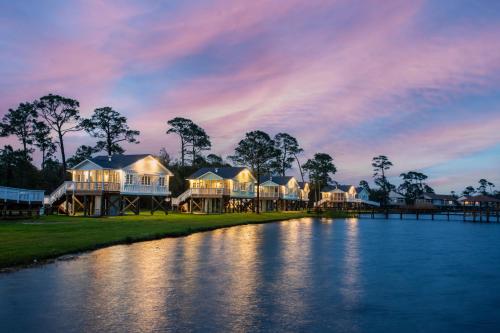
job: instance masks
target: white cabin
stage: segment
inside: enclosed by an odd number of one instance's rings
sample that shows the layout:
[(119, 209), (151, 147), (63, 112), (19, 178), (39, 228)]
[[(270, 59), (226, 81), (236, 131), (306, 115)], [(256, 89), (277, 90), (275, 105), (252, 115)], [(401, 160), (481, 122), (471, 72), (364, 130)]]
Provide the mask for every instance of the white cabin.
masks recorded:
[(126, 209), (131, 209), (137, 214), (139, 210), (139, 197), (148, 196), (158, 204), (154, 207), (161, 206), (165, 210), (163, 206), (165, 198), (171, 194), (169, 186), (170, 178), (174, 175), (153, 156), (149, 154), (127, 155), (99, 156), (85, 160), (68, 170), (71, 175), (71, 181), (66, 181), (48, 197), (47, 202), (51, 205), (63, 202), (59, 207), (66, 213), (74, 215), (78, 208), (83, 210), (84, 215), (111, 215), (122, 214)]

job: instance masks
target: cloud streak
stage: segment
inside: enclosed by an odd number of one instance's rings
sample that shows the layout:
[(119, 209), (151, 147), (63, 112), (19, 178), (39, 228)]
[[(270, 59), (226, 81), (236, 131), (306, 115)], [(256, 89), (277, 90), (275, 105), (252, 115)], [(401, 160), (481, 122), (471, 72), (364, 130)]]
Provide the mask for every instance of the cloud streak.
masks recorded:
[[(434, 166), (449, 163), (452, 172), (456, 158), (498, 149), (500, 117), (500, 45), (496, 42), (500, 31), (499, 17), (483, 15), (484, 8), (466, 6), (457, 1), (444, 2), (446, 11), (452, 6), (454, 16), (437, 15), (442, 9), (427, 1), (256, 1), (172, 2), (147, 6), (134, 2), (118, 2), (91, 0), (71, 7), (61, 4), (51, 9), (50, 19), (25, 26), (19, 23), (26, 8), (4, 5), (8, 18), (0, 18), (0, 25), (6, 33), (2, 38), (9, 51), (0, 57), (1, 113), (18, 103), (51, 91), (78, 97), (86, 114), (98, 106), (111, 104), (129, 117), (132, 124), (142, 130), (141, 146), (129, 148), (157, 150), (163, 145), (175, 152), (177, 141), (164, 135), (168, 118), (181, 115), (191, 118), (205, 127), (213, 139), (216, 152), (227, 155), (246, 131), (258, 128), (274, 133), (285, 130), (298, 137), (307, 152), (306, 157), (317, 151), (329, 152), (336, 156), (340, 180), (354, 182), (370, 176), (370, 158), (379, 153), (390, 154), (399, 170), (418, 169), (432, 172)], [(479, 157), (475, 173), (480, 174), (483, 170), (496, 181), (500, 179), (482, 164)], [(438, 186), (448, 190), (453, 184), (439, 173)], [(468, 10), (468, 15), (457, 15)]]

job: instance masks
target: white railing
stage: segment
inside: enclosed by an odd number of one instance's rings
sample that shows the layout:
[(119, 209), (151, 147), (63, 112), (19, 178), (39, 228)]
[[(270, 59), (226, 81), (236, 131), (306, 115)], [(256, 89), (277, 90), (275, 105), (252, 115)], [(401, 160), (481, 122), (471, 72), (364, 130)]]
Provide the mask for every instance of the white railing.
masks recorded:
[(0, 199), (5, 201), (9, 200), (19, 202), (17, 203), (23, 202), (32, 203), (43, 203), (44, 199), (44, 191), (40, 190), (34, 190), (6, 187), (0, 186)]
[(256, 197), (256, 192), (252, 190), (252, 191), (237, 190), (233, 190), (229, 192), (231, 197), (244, 198), (252, 198)]
[(173, 206), (177, 206), (182, 202), (188, 199), (191, 195), (191, 189), (188, 189), (177, 197), (176, 198), (172, 198), (172, 204)]
[(73, 188), (73, 184), (74, 185), (72, 181), (65, 181), (55, 190), (49, 195), (47, 200), (45, 200), (45, 204), (52, 205), (59, 199), (71, 188)]
[(222, 188), (191, 188), (191, 195), (194, 196), (217, 196), (228, 195), (229, 193), (228, 189)]
[(166, 195), (170, 194), (170, 192), (167, 186), (150, 185), (134, 184), (124, 184), (121, 189), (122, 194), (123, 193), (145, 194), (157, 194)]
[(280, 197), (279, 193), (274, 192), (270, 192), (263, 191), (259, 192), (259, 197), (262, 199), (276, 199), (280, 198)]
[(296, 194), (292, 193), (288, 193), (290, 194), (285, 194), (283, 195), (283, 199), (288, 200), (297, 200), (299, 199), (299, 195), (295, 193)]
[(112, 191), (116, 191), (116, 192), (120, 191), (120, 185), (119, 183), (107, 182), (72, 182), (71, 181), (72, 185), (68, 190), (78, 192), (93, 192)]
[(330, 198), (324, 198), (314, 203), (314, 206), (317, 207), (322, 205), (323, 203), (331, 201), (328, 199)]

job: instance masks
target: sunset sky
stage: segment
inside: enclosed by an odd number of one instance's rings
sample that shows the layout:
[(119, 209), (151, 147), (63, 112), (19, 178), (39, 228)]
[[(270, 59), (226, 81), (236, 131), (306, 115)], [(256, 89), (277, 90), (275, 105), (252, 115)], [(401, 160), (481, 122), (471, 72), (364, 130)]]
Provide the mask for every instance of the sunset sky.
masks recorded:
[[(332, 154), (339, 171), (335, 177), (340, 183), (357, 183), (362, 179), (371, 179), (371, 157), (384, 153), (394, 162), (392, 177), (411, 169), (427, 173), (437, 192), (461, 191), (466, 185), (477, 185), (478, 178), (486, 178), (500, 186), (500, 0), (381, 1), (317, 1), (313, 0), (247, 1), (224, 0), (214, 1), (0, 1), (0, 115), (22, 102), (32, 100), (51, 92), (80, 100), (82, 115), (87, 116), (97, 107), (110, 106), (128, 117), (130, 126), (141, 131), (140, 144), (125, 146), (128, 153), (157, 152), (164, 146), (174, 157), (178, 156), (178, 137), (165, 135), (167, 120), (177, 116), (187, 117), (204, 127), (212, 139), (214, 153), (227, 156), (247, 131), (261, 129), (273, 135), (282, 131), (295, 135), (304, 149), (303, 162), (317, 151)], [(82, 133), (66, 137), (70, 156), (79, 144), (94, 144), (92, 139)], [(14, 139), (0, 138), (2, 144), (15, 143)]]

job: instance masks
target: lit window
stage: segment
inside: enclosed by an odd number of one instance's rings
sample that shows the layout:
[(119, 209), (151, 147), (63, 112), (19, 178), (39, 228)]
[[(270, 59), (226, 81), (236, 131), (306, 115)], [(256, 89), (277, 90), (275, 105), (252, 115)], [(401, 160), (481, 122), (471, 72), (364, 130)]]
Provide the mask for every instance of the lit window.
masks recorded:
[(125, 184), (129, 185), (133, 184), (133, 174), (126, 174)]
[(141, 185), (151, 185), (151, 180), (150, 176), (144, 175), (141, 178)]

